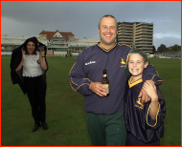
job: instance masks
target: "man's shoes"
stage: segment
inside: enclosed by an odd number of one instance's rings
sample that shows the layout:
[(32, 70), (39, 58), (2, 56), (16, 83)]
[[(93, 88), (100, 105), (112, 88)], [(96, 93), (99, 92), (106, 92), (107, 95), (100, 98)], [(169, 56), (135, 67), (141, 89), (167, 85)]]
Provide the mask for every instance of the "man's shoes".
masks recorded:
[(35, 124), (34, 129), (33, 127), (32, 132), (35, 132), (38, 128), (40, 125), (41, 124)]
[(45, 121), (44, 123), (43, 121), (42, 125), (44, 130), (48, 130), (48, 127)]

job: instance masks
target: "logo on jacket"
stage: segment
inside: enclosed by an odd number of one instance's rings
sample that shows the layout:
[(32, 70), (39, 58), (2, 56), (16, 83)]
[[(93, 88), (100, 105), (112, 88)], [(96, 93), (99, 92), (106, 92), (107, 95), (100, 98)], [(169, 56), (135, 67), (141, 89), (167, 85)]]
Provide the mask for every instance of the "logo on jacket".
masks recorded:
[(86, 63), (85, 64), (85, 65), (89, 65), (97, 62), (95, 61), (91, 61)]
[(121, 63), (121, 67), (125, 67), (125, 64), (127, 63), (125, 63), (123, 58), (121, 58), (121, 62), (119, 63)]
[(141, 103), (141, 98), (137, 98), (139, 99), (135, 102), (137, 103), (135, 106), (141, 109), (145, 108), (144, 107), (144, 105), (145, 104)]

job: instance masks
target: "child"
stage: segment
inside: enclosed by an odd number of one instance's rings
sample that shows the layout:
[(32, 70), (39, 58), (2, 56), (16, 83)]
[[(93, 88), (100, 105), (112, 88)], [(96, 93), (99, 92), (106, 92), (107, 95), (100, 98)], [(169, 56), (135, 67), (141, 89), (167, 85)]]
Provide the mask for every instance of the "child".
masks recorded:
[[(128, 133), (126, 143), (127, 146), (159, 146), (160, 144), (160, 138), (163, 137), (164, 131), (164, 127), (163, 123), (166, 111), (165, 102), (161, 92), (160, 89), (153, 84), (148, 81), (146, 81), (144, 85), (143, 82), (142, 78), (143, 72), (145, 67), (146, 68), (149, 63), (147, 56), (143, 51), (138, 49), (133, 49), (129, 54), (127, 58), (126, 65), (126, 74), (131, 75), (131, 76), (128, 82), (129, 88), (128, 94), (126, 99), (125, 108), (125, 120), (126, 126)], [(147, 103), (143, 104), (140, 97), (138, 97), (140, 91), (143, 86), (144, 89), (152, 100)]]

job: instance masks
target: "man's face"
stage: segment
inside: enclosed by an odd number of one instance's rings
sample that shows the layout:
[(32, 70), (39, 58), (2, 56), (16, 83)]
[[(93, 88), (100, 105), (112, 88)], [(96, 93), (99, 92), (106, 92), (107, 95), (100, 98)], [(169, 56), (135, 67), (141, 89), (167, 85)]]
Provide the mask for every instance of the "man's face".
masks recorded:
[(100, 34), (101, 42), (102, 43), (105, 45), (110, 45), (114, 44), (113, 45), (115, 44), (115, 40), (118, 32), (117, 31), (117, 23), (115, 19), (111, 17), (103, 17), (100, 22), (100, 26), (98, 32)]

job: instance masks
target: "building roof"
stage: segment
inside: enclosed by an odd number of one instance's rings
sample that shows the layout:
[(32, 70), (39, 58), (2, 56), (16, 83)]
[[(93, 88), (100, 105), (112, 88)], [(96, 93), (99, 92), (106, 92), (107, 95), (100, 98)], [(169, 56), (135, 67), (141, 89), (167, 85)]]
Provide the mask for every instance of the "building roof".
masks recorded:
[[(44, 30), (38, 34), (46, 34), (47, 35), (47, 39), (53, 39), (51, 38), (58, 39), (69, 39), (68, 36), (76, 36), (71, 32), (61, 32), (58, 30), (57, 30), (54, 32), (48, 31), (44, 31)], [(62, 36), (63, 37), (54, 37), (54, 36), (58, 31)]]
[(141, 24), (154, 24), (152, 23), (140, 22), (116, 22), (119, 24), (134, 24), (132, 23)]

